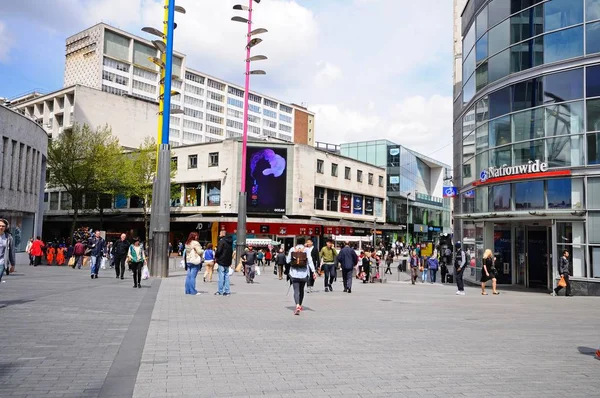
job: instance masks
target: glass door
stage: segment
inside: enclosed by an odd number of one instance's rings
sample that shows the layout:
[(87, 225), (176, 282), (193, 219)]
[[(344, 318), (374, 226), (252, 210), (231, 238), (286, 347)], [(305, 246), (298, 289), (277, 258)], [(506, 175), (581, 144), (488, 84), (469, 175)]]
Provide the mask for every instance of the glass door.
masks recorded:
[(548, 242), (548, 227), (539, 227), (531, 226), (527, 228), (527, 239), (526, 243), (528, 256), (527, 257), (528, 286), (534, 288), (539, 288), (548, 289), (548, 262), (549, 258), (548, 251), (549, 247)]
[(516, 265), (515, 274), (516, 278), (515, 283), (518, 285), (525, 286), (526, 282), (526, 259), (527, 253), (526, 249), (525, 228), (524, 226), (517, 226), (515, 229), (515, 255), (516, 253), (515, 264)]

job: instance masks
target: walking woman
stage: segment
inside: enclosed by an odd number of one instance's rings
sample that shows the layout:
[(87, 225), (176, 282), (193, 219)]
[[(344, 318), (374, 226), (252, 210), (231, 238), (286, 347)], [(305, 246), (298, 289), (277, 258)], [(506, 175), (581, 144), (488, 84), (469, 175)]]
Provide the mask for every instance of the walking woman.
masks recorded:
[(133, 273), (134, 284), (133, 288), (141, 288), (141, 277), (142, 269), (146, 261), (144, 254), (143, 248), (140, 244), (140, 239), (136, 237), (133, 240), (134, 243), (129, 247), (127, 258), (127, 261)]
[(187, 274), (185, 282), (185, 294), (194, 295), (201, 295), (196, 289), (196, 278), (202, 264), (202, 257), (204, 253), (200, 244), (198, 241), (199, 236), (197, 232), (193, 231), (189, 235), (185, 245), (185, 259), (187, 266)]
[(496, 281), (496, 270), (494, 264), (494, 260), (492, 250), (488, 249), (484, 252), (483, 259), (483, 265), (481, 279), (481, 283), (482, 295), (487, 295), (485, 288), (487, 281), (492, 280), (492, 287), (494, 296), (499, 294), (496, 288), (497, 279)]
[(289, 275), (291, 284), (293, 285), (294, 293), (294, 298), (296, 306), (294, 313), (294, 315), (300, 315), (300, 312), (303, 310), (302, 305), (304, 296), (305, 288), (309, 274), (313, 281), (317, 277), (314, 264), (310, 252), (311, 249), (306, 247), (302, 244), (298, 244), (296, 247), (291, 249), (289, 261), (290, 265)]
[(204, 264), (206, 268), (203, 279), (206, 283), (208, 275), (208, 282), (212, 282), (212, 277), (214, 269), (215, 262), (214, 260), (215, 256), (212, 243), (208, 243), (204, 252)]

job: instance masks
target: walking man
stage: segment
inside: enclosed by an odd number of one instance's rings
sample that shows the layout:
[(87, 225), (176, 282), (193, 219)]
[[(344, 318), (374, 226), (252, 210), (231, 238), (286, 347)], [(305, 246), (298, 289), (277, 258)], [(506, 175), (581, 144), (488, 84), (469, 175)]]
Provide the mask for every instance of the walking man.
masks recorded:
[[(319, 267), (320, 263), (319, 258), (319, 251), (314, 245), (312, 240), (308, 239), (306, 242), (306, 247), (308, 250), (317, 274), (318, 275), (320, 271)], [(308, 279), (307, 286), (307, 292), (312, 293), (315, 282), (315, 278), (312, 278), (312, 274)]]
[(354, 268), (358, 262), (358, 257), (355, 251), (350, 247), (349, 242), (345, 242), (345, 246), (340, 251), (338, 255), (338, 262), (341, 266), (344, 286), (344, 292), (351, 293), (352, 283), (352, 273)]
[(130, 245), (126, 238), (126, 233), (122, 233), (119, 240), (114, 243), (113, 248), (114, 263), (116, 275), (116, 278), (124, 279), (125, 263), (128, 253)]
[[(562, 256), (559, 261), (559, 274), (563, 277), (566, 284), (566, 291), (565, 297), (572, 297), (571, 291), (571, 287), (569, 277), (570, 276), (569, 269), (569, 252), (565, 249)], [(563, 286), (557, 286), (554, 290), (554, 294), (556, 297)]]
[(455, 276), (458, 289), (456, 293), (458, 295), (465, 295), (464, 286), (463, 276), (466, 265), (466, 255), (464, 251), (461, 247), (461, 243), (456, 241), (455, 248), (454, 266), (455, 268)]
[(14, 241), (12, 235), (7, 232), (9, 225), (8, 220), (4, 219), (0, 219), (0, 283), (5, 270), (7, 274), (14, 272), (15, 262), (15, 248)]
[(319, 254), (322, 261), (322, 267), (324, 271), (325, 276), (324, 281), (325, 292), (329, 292), (333, 290), (332, 284), (335, 278), (336, 274), (336, 266), (335, 259), (338, 254), (333, 245), (333, 241), (330, 239), (328, 239), (325, 247), (322, 248)]
[(100, 231), (96, 231), (95, 235), (90, 239), (89, 246), (91, 250), (91, 279), (97, 279), (98, 277), (99, 270), (103, 256), (105, 245), (105, 240), (100, 236)]
[(222, 230), (220, 233), (220, 237), (215, 254), (215, 260), (218, 267), (218, 290), (214, 295), (223, 296), (229, 296), (230, 292), (229, 269), (232, 263), (233, 251), (233, 242), (231, 236), (226, 236), (226, 231)]
[(257, 260), (258, 256), (257, 252), (253, 250), (253, 246), (249, 244), (247, 249), (241, 258), (244, 263), (246, 280), (247, 283), (254, 283), (255, 271), (255, 267), (257, 264)]
[(283, 248), (280, 248), (278, 253), (275, 259), (275, 266), (277, 269), (278, 275), (278, 279), (281, 280), (283, 279), (283, 274), (284, 268), (287, 262), (286, 256)]

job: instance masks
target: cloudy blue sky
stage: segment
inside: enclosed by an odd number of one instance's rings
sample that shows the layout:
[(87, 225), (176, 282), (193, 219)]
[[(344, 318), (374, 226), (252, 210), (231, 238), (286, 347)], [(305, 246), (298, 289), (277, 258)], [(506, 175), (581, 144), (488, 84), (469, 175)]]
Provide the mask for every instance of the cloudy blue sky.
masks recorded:
[[(269, 30), (258, 50), (270, 58), (260, 66), (267, 70), (268, 76), (254, 78), (252, 84), (254, 90), (294, 103), (304, 103), (317, 114), (316, 124), (317, 140), (336, 143), (347, 141), (386, 138), (450, 164), (452, 133), (452, 5), (450, 0), (264, 0), (256, 9), (256, 25)], [(0, 2), (0, 97), (12, 97), (36, 89), (50, 92), (62, 87), (65, 41), (67, 37), (99, 22), (105, 22), (125, 30), (145, 36), (140, 30), (143, 26), (161, 26), (163, 0), (21, 0)], [(238, 84), (243, 84), (244, 25), (229, 22), (233, 6), (238, 0), (177, 0), (189, 13), (177, 16), (176, 49), (187, 55), (190, 67)]]

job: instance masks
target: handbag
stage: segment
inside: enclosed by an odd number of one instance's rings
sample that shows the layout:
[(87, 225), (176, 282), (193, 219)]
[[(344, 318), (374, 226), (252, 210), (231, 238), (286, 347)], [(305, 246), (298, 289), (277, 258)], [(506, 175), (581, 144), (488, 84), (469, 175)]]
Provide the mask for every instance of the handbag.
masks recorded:
[(235, 272), (241, 272), (242, 270), (243, 265), (242, 262), (239, 262), (237, 266), (235, 268)]
[(566, 287), (567, 285), (565, 280), (564, 275), (561, 275), (560, 279), (558, 283), (558, 286), (561, 287)]
[(69, 258), (68, 262), (68, 266), (73, 267), (74, 267), (75, 263), (75, 257), (73, 256)]

